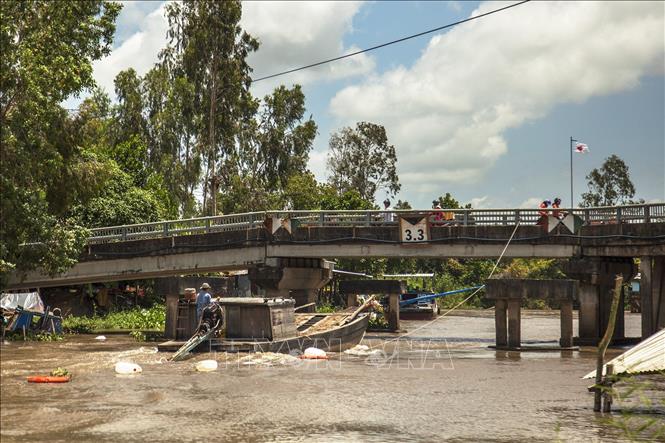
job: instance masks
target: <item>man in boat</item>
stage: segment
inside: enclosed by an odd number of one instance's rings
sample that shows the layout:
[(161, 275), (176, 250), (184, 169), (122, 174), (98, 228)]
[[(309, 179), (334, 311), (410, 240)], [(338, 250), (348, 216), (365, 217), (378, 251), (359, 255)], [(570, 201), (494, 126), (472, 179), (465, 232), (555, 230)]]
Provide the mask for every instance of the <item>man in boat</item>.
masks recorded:
[(203, 283), (197, 296), (196, 302), (197, 310), (197, 321), (201, 319), (202, 314), (205, 307), (211, 304), (212, 298), (209, 292), (211, 286), (207, 283)]

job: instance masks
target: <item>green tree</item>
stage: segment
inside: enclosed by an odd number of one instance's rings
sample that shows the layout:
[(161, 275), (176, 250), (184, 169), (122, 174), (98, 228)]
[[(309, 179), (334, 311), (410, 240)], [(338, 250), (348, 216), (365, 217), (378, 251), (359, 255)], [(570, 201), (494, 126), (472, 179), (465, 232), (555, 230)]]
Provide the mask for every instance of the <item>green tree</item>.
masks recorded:
[[(294, 202), (285, 201), (284, 191), (292, 177), (300, 177), (304, 180), (308, 180), (306, 166), (317, 128), (312, 118), (304, 120), (305, 98), (299, 85), (290, 89), (280, 86), (272, 94), (265, 97), (262, 105), (255, 115), (248, 111), (248, 118), (243, 120), (236, 149), (232, 150), (224, 165), (224, 171), (234, 171), (233, 174), (227, 173), (222, 192), (222, 206), (226, 212), (232, 208), (247, 211), (271, 209), (283, 207)], [(294, 191), (297, 183), (292, 181), (290, 190)]]
[(389, 144), (384, 126), (366, 122), (358, 122), (355, 129), (348, 127), (342, 128), (339, 132), (332, 134), (329, 143), (328, 168), (330, 172), (329, 183), (342, 192), (353, 189), (358, 190), (362, 198), (369, 201), (373, 201), (377, 190), (384, 189), (391, 195), (397, 193), (401, 187), (396, 170), (397, 159), (394, 146)]
[(607, 158), (599, 170), (595, 168), (586, 176), (589, 192), (583, 193), (581, 207), (608, 206), (630, 203), (632, 198), (635, 194), (635, 189), (629, 174), (628, 167), (621, 158), (614, 154)]
[(471, 209), (471, 203), (462, 206), (460, 202), (454, 198), (451, 194), (447, 192), (446, 194), (438, 197), (437, 200), (443, 209)]
[(246, 62), (246, 57), (258, 48), (258, 41), (242, 30), (239, 24), (242, 10), (240, 1), (206, 2), (208, 1), (189, 1), (168, 3), (166, 13), (169, 23), (169, 45), (161, 55), (162, 63), (193, 87), (195, 119), (200, 122), (197, 128), (197, 138), (201, 146), (206, 167), (204, 193), (204, 205), (209, 204), (210, 214), (217, 214), (217, 191), (222, 175), (232, 171), (219, 171), (219, 165), (225, 162), (235, 146), (238, 122), (247, 117), (247, 111), (251, 110), (249, 89), (251, 68)]
[(164, 220), (166, 211), (159, 194), (150, 189), (143, 189), (135, 186), (133, 177), (120, 169), (112, 160), (107, 165), (111, 174), (106, 186), (100, 193), (83, 204), (75, 206), (71, 212), (71, 217), (80, 224), (90, 228), (142, 223)]
[[(93, 87), (92, 62), (110, 53), (115, 21), (121, 5), (98, 0), (76, 2), (24, 1), (8, 1), (0, 2), (0, 110), (1, 143), (0, 180), (1, 209), (0, 232), (0, 276), (3, 280), (12, 269), (20, 272), (40, 266), (50, 273), (60, 272), (75, 262), (85, 237), (85, 230), (72, 224), (66, 217), (69, 208), (76, 202), (84, 201), (94, 195), (105, 180), (104, 163), (94, 153), (84, 149), (72, 135), (75, 131), (75, 123), (60, 106), (61, 101)], [(29, 247), (22, 247), (22, 243), (40, 243)]]

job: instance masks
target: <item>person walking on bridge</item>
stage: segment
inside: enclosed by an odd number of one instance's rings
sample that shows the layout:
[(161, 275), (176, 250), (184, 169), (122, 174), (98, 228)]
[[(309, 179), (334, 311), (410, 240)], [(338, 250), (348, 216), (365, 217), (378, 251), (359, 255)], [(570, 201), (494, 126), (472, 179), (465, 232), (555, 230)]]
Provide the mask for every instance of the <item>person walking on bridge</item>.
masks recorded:
[(553, 201), (551, 206), (553, 210), (552, 215), (557, 218), (561, 219), (563, 215), (559, 210), (561, 202), (561, 199), (557, 197)]
[(212, 298), (209, 292), (211, 286), (207, 283), (203, 283), (197, 296), (196, 302), (197, 312), (197, 321), (201, 320), (202, 313), (205, 307), (211, 304)]
[(549, 200), (544, 200), (539, 206), (540, 209), (539, 214), (541, 217), (547, 217), (549, 211), (545, 210), (547, 208), (551, 205), (551, 201)]

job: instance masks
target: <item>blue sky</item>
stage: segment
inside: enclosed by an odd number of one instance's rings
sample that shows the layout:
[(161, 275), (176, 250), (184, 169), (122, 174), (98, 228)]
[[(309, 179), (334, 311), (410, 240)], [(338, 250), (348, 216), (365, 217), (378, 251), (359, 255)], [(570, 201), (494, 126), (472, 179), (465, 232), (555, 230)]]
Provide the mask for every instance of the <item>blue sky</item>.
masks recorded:
[[(432, 34), (319, 68), (255, 84), (252, 91), (261, 97), (279, 84), (302, 83), (307, 99), (307, 115), (312, 114), (319, 127), (309, 167), (323, 181), (329, 133), (362, 120), (383, 124), (397, 151), (402, 190), (398, 197), (418, 207), (428, 207), (432, 199), (446, 192), (475, 207), (534, 207), (541, 199), (559, 196), (569, 205), (569, 136), (588, 144), (591, 153), (573, 157), (576, 203), (586, 188), (585, 175), (613, 153), (627, 162), (639, 198), (665, 201), (665, 3), (651, 2), (533, 2), (436, 34)], [(257, 77), (328, 58), (442, 25), (509, 4), (504, 2), (338, 2), (244, 3), (242, 24), (262, 41), (261, 49), (249, 59)], [(150, 68), (165, 40), (166, 25), (161, 2), (126, 2), (118, 20), (113, 54), (94, 65), (98, 83), (110, 91), (116, 73), (131, 66), (142, 74)], [(385, 193), (377, 193), (377, 201), (383, 200)]]

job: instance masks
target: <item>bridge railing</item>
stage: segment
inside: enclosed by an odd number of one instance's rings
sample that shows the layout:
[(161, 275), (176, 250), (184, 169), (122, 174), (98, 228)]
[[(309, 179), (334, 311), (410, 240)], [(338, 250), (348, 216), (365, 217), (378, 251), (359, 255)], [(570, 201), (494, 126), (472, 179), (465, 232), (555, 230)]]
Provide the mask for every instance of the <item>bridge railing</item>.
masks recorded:
[[(552, 215), (552, 209), (530, 209), (463, 209), (423, 210), (391, 210), (319, 211), (269, 211), (196, 218), (92, 229), (89, 240), (91, 244), (140, 239), (161, 238), (176, 236), (232, 231), (241, 231), (262, 226), (266, 218), (290, 219), (293, 225), (304, 227), (364, 227), (397, 225), (399, 217), (417, 218), (428, 217), (433, 226), (513, 226), (518, 222), (522, 224), (534, 224), (541, 218), (543, 210)], [(578, 216), (588, 225), (605, 224), (665, 222), (665, 203), (630, 205), (610, 207), (558, 209), (561, 214), (573, 213)]]
[(140, 239), (160, 238), (185, 235), (230, 231), (242, 231), (259, 226), (265, 221), (265, 213), (261, 212), (248, 213), (165, 221), (149, 223), (128, 225), (104, 228), (96, 228), (91, 230), (91, 236), (88, 240), (91, 244)]

